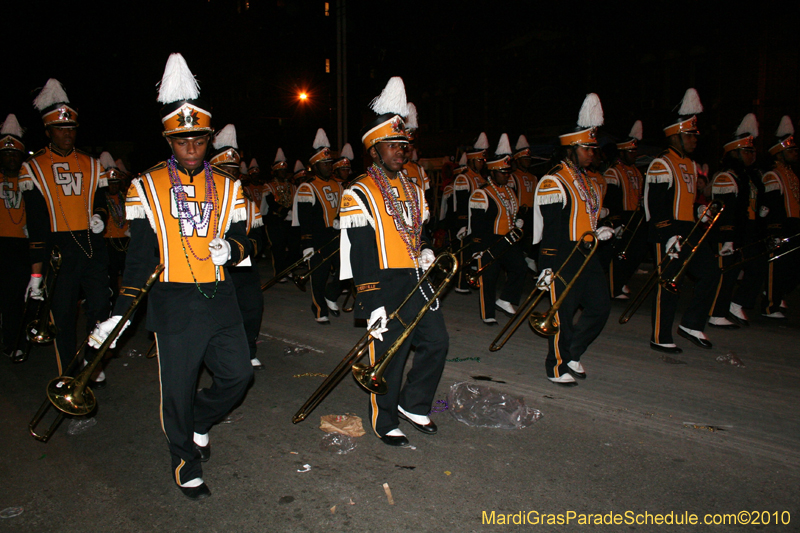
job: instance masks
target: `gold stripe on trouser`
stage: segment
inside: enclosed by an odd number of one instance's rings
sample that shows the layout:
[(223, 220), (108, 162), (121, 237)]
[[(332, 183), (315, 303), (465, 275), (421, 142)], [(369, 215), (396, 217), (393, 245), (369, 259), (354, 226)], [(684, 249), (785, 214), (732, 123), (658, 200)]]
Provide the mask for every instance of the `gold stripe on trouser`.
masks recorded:
[[(309, 283), (311, 286), (312, 303), (317, 309), (315, 318), (321, 318), (321, 307), (315, 299), (314, 294), (314, 286), (313, 273), (309, 278)], [(311, 267), (310, 262), (309, 263), (309, 267)]]
[[(661, 294), (662, 288), (660, 283), (656, 283), (656, 300), (654, 324), (654, 333), (653, 335), (655, 344), (661, 344), (660, 339), (661, 300)], [(658, 269), (658, 276), (660, 277), (663, 271), (660, 267), (662, 259), (661, 244), (657, 242), (656, 251), (656, 266)]]
[(609, 281), (610, 295), (613, 299), (615, 293), (614, 288), (614, 262), (613, 257), (609, 265), (609, 270), (608, 275)]
[[(373, 430), (378, 437), (382, 437), (378, 433), (376, 428), (378, 415), (377, 395), (372, 393), (370, 394), (371, 412), (371, 423)], [(374, 340), (372, 340), (369, 345), (369, 355), (370, 365), (374, 365), (376, 359), (375, 355)]]
[(176, 483), (180, 486), (181, 486), (180, 475), (180, 471), (183, 466), (184, 466), (185, 462), (182, 458), (180, 465), (175, 469)]
[(157, 333), (154, 333), (155, 340), (156, 346), (156, 354), (158, 367), (159, 385), (160, 407), (159, 412), (161, 427), (163, 432), (169, 444), (169, 438), (165, 429), (164, 421), (163, 404), (163, 391), (162, 378), (160, 356), (160, 349), (158, 345), (158, 337)]
[(769, 313), (772, 313), (774, 304), (773, 302), (774, 280), (774, 262), (769, 262), (768, 265), (767, 294), (768, 305), (768, 309)]
[[(554, 338), (554, 350), (557, 363), (554, 369), (554, 377), (560, 377), (559, 368), (563, 361), (560, 352), (559, 342), (561, 337), (561, 330), (559, 327)], [(554, 278), (550, 288), (550, 300), (551, 306), (556, 302), (557, 298), (556, 293), (556, 280)], [(561, 323), (558, 310), (555, 315), (555, 320), (557, 324)]]
[[(719, 278), (717, 289), (711, 306), (709, 310), (709, 316), (713, 316), (713, 314), (716, 304), (718, 298), (722, 287), (724, 277), (725, 273), (722, 273)], [(723, 263), (723, 257), (719, 255), (718, 260), (718, 265), (721, 270), (724, 266)]]
[[(56, 358), (58, 370), (58, 374), (59, 376), (63, 375), (63, 370), (61, 362), (60, 355), (58, 348), (58, 343), (54, 341), (54, 345), (56, 354)], [(49, 316), (50, 316), (50, 320), (54, 325), (55, 323), (51, 309)], [(45, 304), (43, 300), (41, 305)], [(41, 325), (38, 326), (41, 328)], [(49, 327), (49, 323), (47, 326)], [(24, 316), (23, 321), (24, 323)]]
[[(486, 318), (486, 304), (484, 296), (484, 287), (483, 278), (482, 276), (478, 278), (479, 288), (479, 292), (480, 308), (481, 316), (482, 320)], [(478, 260), (478, 269), (482, 268), (482, 256)]]

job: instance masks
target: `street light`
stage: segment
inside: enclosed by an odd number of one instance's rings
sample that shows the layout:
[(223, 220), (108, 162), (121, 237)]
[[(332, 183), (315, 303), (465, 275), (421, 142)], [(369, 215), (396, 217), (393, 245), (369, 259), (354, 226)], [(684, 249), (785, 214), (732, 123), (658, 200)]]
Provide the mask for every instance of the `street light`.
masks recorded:
[(304, 92), (300, 92), (298, 96), (300, 100), (300, 101), (304, 101), (308, 99), (308, 94)]

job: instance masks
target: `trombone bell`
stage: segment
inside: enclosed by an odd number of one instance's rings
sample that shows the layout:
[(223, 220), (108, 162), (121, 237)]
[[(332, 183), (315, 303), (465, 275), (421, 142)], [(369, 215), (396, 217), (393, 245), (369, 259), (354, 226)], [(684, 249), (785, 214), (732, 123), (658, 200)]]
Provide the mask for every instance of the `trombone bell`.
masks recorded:
[(382, 395), (388, 391), (388, 387), (384, 378), (378, 375), (375, 368), (373, 367), (362, 364), (354, 364), (352, 367), (352, 371), (355, 378), (360, 385), (370, 393)]
[(60, 411), (67, 414), (75, 416), (79, 416), (88, 414), (93, 411), (96, 406), (96, 400), (94, 394), (89, 387), (84, 387), (80, 391), (79, 382), (74, 378), (63, 376), (54, 379), (49, 382), (47, 388), (47, 396), (51, 403)]
[(552, 336), (557, 334), (559, 330), (559, 327), (555, 319), (554, 313), (551, 311), (547, 313), (532, 312), (528, 320), (531, 327), (534, 331), (544, 336)]
[(49, 320), (44, 328), (39, 329), (39, 320), (34, 320), (28, 324), (26, 331), (29, 342), (41, 345), (52, 343), (54, 341), (56, 334), (55, 326)]

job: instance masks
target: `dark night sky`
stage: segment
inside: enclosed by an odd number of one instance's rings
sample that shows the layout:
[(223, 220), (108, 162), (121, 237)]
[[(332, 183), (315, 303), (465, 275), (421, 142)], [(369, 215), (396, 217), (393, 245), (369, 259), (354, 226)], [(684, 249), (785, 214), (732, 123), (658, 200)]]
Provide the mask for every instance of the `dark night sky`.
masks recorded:
[[(605, 136), (623, 137), (637, 118), (645, 122), (645, 144), (662, 145), (660, 130), (687, 87), (696, 87), (707, 110), (700, 119), (704, 137), (698, 157), (714, 164), (721, 146), (746, 112), (756, 112), (762, 124), (762, 142), (767, 146), (782, 114), (800, 118), (800, 79), (796, 7), (784, 1), (777, 10), (764, 3), (752, 3), (744, 9), (719, 8), (712, 2), (640, 2), (635, 4), (563, 1), (556, 6), (541, 2), (449, 2), (409, 0), (397, 3), (346, 0), (348, 71), (348, 139), (356, 148), (368, 101), (378, 94), (390, 76), (401, 75), (420, 113), (420, 150), (427, 156), (452, 155), (457, 145), (471, 142), (480, 131), (486, 131), (493, 145), (504, 130), (513, 138), (524, 132), (532, 142), (553, 143), (555, 136), (573, 126), (584, 94), (595, 91), (602, 98), (606, 119)], [(264, 167), (280, 144), (292, 160), (306, 157), (317, 127), (325, 127), (336, 151), (336, 1), (331, 2), (331, 17), (324, 16), (324, 2), (313, 0), (234, 0), (183, 0), (168, 2), (50, 2), (31, 0), (15, 7), (15, 21), (6, 20), (7, 67), (0, 113), (14, 112), (29, 130), (25, 138), (31, 150), (45, 144), (43, 127), (30, 102), (49, 76), (60, 79), (80, 113), (79, 145), (95, 153), (107, 148), (139, 171), (167, 156), (167, 145), (161, 140), (156, 88), (169, 52), (181, 52), (199, 81), (203, 98), (212, 104), (216, 128), (234, 122), (247, 157), (256, 156)], [(299, 88), (310, 90), (310, 102), (301, 106), (295, 98)], [(331, 59), (332, 74), (324, 72), (325, 58)]]

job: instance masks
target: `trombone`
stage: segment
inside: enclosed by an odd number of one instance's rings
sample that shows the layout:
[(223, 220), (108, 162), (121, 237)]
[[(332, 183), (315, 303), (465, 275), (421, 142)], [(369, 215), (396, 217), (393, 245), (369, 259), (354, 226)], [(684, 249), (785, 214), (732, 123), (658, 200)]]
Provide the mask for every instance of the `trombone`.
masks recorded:
[[(387, 385), (383, 378), (383, 374), (389, 363), (399, 349), (431, 306), (439, 297), (458, 271), (458, 261), (453, 254), (446, 252), (440, 254), (397, 308), (388, 316), (388, 320), (397, 320), (404, 326), (404, 330), (382, 357), (372, 366), (356, 364), (368, 350), (373, 339), (371, 335), (372, 330), (379, 327), (379, 323), (373, 324), (348, 353), (345, 357), (301, 407), (293, 417), (292, 422), (296, 424), (303, 421), (339, 383), (350, 370), (359, 384), (369, 392), (377, 394), (385, 394)], [(440, 264), (447, 259), (451, 262), (450, 268), (445, 270), (445, 277), (412, 321), (407, 324), (400, 318), (400, 312), (436, 269), (445, 269)]]
[(637, 233), (645, 217), (644, 218), (643, 212), (633, 230), (629, 229), (630, 225), (637, 214), (642, 212), (642, 207), (638, 206), (636, 210), (634, 210), (628, 222), (625, 226), (623, 233), (627, 231), (632, 232), (623, 250), (617, 256), (618, 260), (622, 261), (627, 260), (627, 252)]
[[(309, 261), (312, 256), (307, 258), (305, 257), (301, 258), (270, 279), (261, 286), (261, 290), (264, 291), (275, 285), (280, 280), (289, 274), (295, 269), (297, 268), (306, 261)], [(336, 240), (340, 238), (338, 234), (327, 243), (318, 249), (314, 251), (314, 254), (321, 254), (323, 249)], [(296, 285), (305, 293), (305, 284), (308, 278), (305, 278), (301, 285), (297, 283), (296, 279), (294, 280)], [(340, 251), (338, 247), (335, 252), (326, 257), (322, 262), (323, 263), (337, 252)], [(310, 274), (313, 269), (306, 274)]]
[[(734, 250), (733, 255), (739, 253), (743, 259), (728, 266), (722, 268), (720, 272), (724, 273), (737, 268), (751, 261), (773, 253), (780, 250), (780, 248), (794, 238), (800, 236), (800, 233), (787, 238), (767, 237), (744, 245)], [(751, 248), (763, 248), (759, 253), (748, 256), (744, 252)], [(773, 261), (794, 250), (793, 248), (769, 259), (768, 262)], [(718, 253), (716, 257), (721, 257)]]
[(690, 243), (690, 238), (697, 231), (706, 215), (713, 216), (708, 226), (683, 262), (678, 272), (671, 279), (662, 279), (662, 273), (671, 265), (674, 260), (669, 254), (674, 252), (674, 248), (680, 239), (667, 251), (662, 259), (655, 267), (653, 272), (644, 285), (632, 300), (619, 318), (619, 323), (624, 324), (629, 321), (653, 289), (657, 284), (675, 295), (679, 293), (679, 282), (685, 273), (690, 262), (719, 219), (724, 209), (724, 204), (718, 199), (709, 204), (702, 215), (692, 228), (686, 238), (682, 240), (681, 247)]
[[(508, 234), (501, 236), (485, 250), (468, 262), (465, 268), (466, 272), (465, 276), (467, 283), (471, 288), (476, 290), (480, 288), (480, 279), (485, 270), (490, 266), (511, 248), (511, 247), (522, 239), (523, 233), (521, 229), (514, 227)], [(487, 252), (492, 259), (475, 271), (473, 269), (478, 260)], [(503, 242), (507, 242), (509, 245), (496, 255), (492, 253), (491, 249)]]
[[(767, 262), (772, 262), (790, 253), (797, 251), (800, 247), (799, 245), (795, 247), (787, 250), (783, 252), (776, 256), (771, 257)], [(786, 238), (781, 239), (779, 243), (776, 248), (781, 246), (800, 236), (800, 232), (794, 235)]]
[[(159, 264), (149, 278), (144, 286), (133, 300), (128, 309), (97, 351), (93, 361), (87, 365), (83, 369), (76, 377), (60, 376), (51, 380), (48, 384), (46, 390), (47, 397), (29, 424), (29, 431), (36, 440), (47, 443), (66, 415), (79, 416), (89, 414), (95, 409), (97, 402), (93, 392), (87, 385), (91, 376), (103, 359), (106, 352), (125, 326), (126, 322), (130, 319), (138, 305), (156, 281), (164, 268), (164, 264)], [(37, 433), (36, 428), (52, 405), (60, 412), (45, 433)], [(81, 353), (88, 341), (88, 336), (80, 346), (69, 366), (70, 369), (79, 364)]]
[(19, 356), (13, 355), (11, 360), (15, 363), (22, 363), (28, 359), (33, 344), (44, 345), (54, 342), (57, 330), (50, 317), (50, 311), (52, 304), (52, 298), (62, 261), (62, 257), (57, 246), (54, 246), (50, 258), (50, 266), (43, 282), (44, 300), (39, 305), (35, 319), (28, 324), (24, 324), (24, 318), (27, 314), (28, 304), (32, 298), (28, 297), (23, 310), (23, 324), (18, 332), (13, 352), (15, 355), (22, 341), (23, 330), (27, 339), (25, 350)]
[[(597, 249), (598, 238), (595, 232), (587, 231), (582, 235), (558, 270), (552, 275), (551, 288), (557, 278), (566, 286), (561, 294), (546, 313), (532, 312), (547, 292), (547, 286), (542, 282), (538, 282), (535, 288), (520, 306), (512, 317), (505, 325), (490, 345), (489, 350), (493, 352), (500, 350), (513, 335), (527, 318), (530, 325), (533, 330), (543, 336), (551, 336), (556, 334), (560, 329), (554, 317), (567, 295), (572, 289), (577, 280), (582, 274)], [(576, 252), (580, 252), (584, 257), (583, 263), (568, 283), (562, 276), (562, 272)]]

